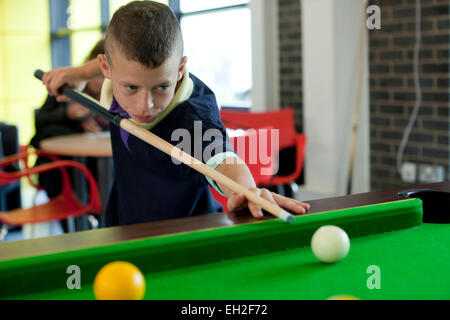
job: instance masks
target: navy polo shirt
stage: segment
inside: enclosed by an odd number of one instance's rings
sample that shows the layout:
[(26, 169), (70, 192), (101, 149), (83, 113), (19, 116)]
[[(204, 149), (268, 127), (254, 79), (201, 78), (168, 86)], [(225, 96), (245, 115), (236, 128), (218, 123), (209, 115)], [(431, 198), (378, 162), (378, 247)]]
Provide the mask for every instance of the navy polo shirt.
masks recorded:
[[(175, 163), (171, 157), (149, 144), (130, 134), (125, 134), (123, 129), (111, 124), (110, 128), (115, 174), (115, 179), (105, 214), (105, 226), (124, 225), (191, 216), (223, 211), (222, 207), (214, 198), (209, 189), (209, 184), (205, 176), (184, 164)], [(201, 81), (190, 73), (189, 75), (193, 82), (193, 90), (189, 98), (177, 106), (161, 121), (152, 128), (151, 132), (174, 145), (181, 144), (180, 140), (174, 141), (173, 131), (181, 129), (175, 132), (189, 133), (191, 140), (191, 150), (182, 149), (205, 163), (209, 157), (221, 152), (234, 152), (233, 148), (229, 142), (220, 116), (214, 93)], [(221, 134), (221, 139), (216, 135), (205, 140), (204, 132), (210, 129), (214, 129)], [(199, 147), (207, 153), (195, 152)], [(198, 134), (201, 127), (201, 136)], [(182, 145), (188, 146), (189, 142)]]

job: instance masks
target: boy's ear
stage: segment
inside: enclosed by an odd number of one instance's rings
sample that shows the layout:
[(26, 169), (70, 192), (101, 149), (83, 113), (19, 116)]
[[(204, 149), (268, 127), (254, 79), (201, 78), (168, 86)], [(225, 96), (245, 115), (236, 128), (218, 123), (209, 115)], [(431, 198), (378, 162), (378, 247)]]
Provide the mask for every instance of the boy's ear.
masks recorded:
[(185, 56), (184, 55), (181, 59), (180, 64), (178, 69), (177, 80), (178, 81), (180, 81), (182, 78), (184, 74), (185, 69), (187, 60), (187, 57)]
[(102, 54), (97, 55), (97, 59), (100, 65), (101, 70), (105, 78), (111, 79), (111, 72), (110, 67), (107, 60), (106, 55)]

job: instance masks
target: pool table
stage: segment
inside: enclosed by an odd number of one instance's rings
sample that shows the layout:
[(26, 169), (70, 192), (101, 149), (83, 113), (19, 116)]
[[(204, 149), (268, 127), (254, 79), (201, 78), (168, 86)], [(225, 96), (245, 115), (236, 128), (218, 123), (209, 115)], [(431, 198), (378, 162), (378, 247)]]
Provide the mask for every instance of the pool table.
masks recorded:
[[(219, 213), (195, 217), (86, 231), (49, 237), (0, 244), (0, 299), (94, 299), (93, 280), (99, 269), (108, 262), (120, 260), (129, 261), (139, 267), (146, 279), (146, 299), (209, 299), (293, 300), (302, 299), (324, 299), (343, 294), (352, 295), (360, 299), (450, 299), (450, 223), (423, 223), (423, 201), (419, 198), (399, 199), (398, 192), (406, 188), (395, 189), (310, 201), (309, 214), (298, 216), (291, 226), (268, 215), (262, 220), (253, 219), (247, 212)], [(351, 250), (346, 258), (334, 264), (323, 264), (313, 254), (309, 245), (312, 234), (319, 227), (326, 224), (338, 225), (346, 230), (351, 240)], [(72, 274), (66, 270), (75, 264), (81, 271), (81, 289), (68, 289), (66, 281)], [(450, 192), (450, 181), (418, 187)], [(450, 207), (441, 207), (442, 215), (450, 214)]]

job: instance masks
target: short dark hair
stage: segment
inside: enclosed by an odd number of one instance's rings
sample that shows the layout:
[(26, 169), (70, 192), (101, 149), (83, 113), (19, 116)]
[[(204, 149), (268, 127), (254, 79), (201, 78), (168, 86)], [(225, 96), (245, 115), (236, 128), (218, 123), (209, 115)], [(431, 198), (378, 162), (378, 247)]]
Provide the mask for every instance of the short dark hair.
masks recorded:
[(173, 11), (166, 5), (152, 1), (135, 1), (119, 8), (114, 14), (108, 26), (106, 34), (106, 56), (111, 64), (110, 56), (114, 48), (118, 47), (127, 59), (136, 61), (148, 67), (158, 67), (175, 52), (180, 51), (180, 59), (181, 57), (183, 48), (181, 31), (179, 23)]
[(101, 38), (91, 50), (85, 60), (86, 61), (96, 59), (99, 54), (104, 54), (105, 52), (105, 42), (104, 38)]

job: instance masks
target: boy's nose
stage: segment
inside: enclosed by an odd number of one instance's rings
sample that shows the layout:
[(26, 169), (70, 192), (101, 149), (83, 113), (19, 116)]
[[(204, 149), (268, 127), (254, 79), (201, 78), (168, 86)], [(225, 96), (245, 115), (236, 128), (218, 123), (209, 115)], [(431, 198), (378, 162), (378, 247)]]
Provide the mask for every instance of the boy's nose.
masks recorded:
[(151, 94), (152, 93), (147, 93), (143, 95), (140, 100), (139, 106), (142, 112), (146, 112), (149, 109), (153, 108), (153, 98)]

